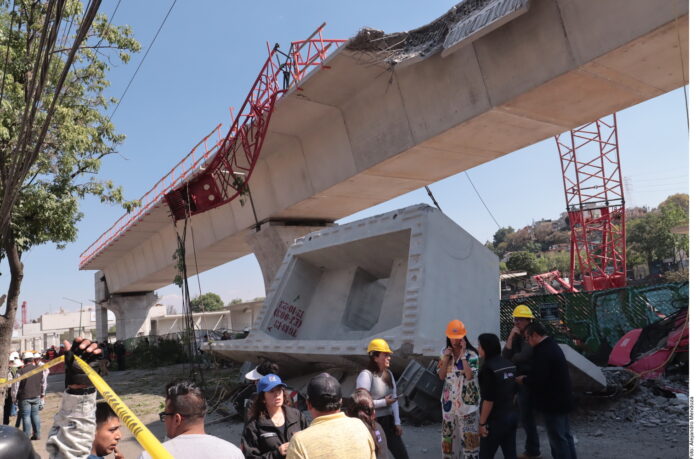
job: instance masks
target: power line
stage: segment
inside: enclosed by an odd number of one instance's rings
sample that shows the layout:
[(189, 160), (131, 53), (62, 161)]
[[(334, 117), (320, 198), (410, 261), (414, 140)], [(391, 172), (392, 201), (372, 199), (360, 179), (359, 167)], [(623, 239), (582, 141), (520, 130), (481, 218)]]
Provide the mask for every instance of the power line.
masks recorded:
[(499, 229), (502, 227), (500, 225), (497, 221), (488, 207), (475, 186), (468, 173), (468, 171), (464, 171), (467, 178), (471, 184), (478, 197)]
[(118, 1), (108, 21), (103, 33), (99, 40), (95, 46), (96, 49), (100, 44), (101, 44), (105, 37), (112, 22), (114, 17), (120, 6), (122, 0), (118, 0)]
[(170, 14), (178, 0), (174, 0), (171, 5), (167, 13), (163, 19), (155, 35), (149, 45), (144, 55), (122, 94), (109, 118), (109, 122), (111, 120), (120, 106), (124, 98), (137, 74), (148, 55), (152, 47), (160, 33)]

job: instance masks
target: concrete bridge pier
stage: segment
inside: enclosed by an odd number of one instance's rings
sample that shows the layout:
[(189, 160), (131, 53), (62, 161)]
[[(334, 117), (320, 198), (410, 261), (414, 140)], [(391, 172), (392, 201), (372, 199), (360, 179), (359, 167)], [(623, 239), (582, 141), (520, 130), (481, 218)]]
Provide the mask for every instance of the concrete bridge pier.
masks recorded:
[(113, 311), (116, 318), (116, 338), (121, 340), (137, 336), (141, 332), (146, 334), (150, 329), (149, 318), (151, 308), (156, 305), (159, 298), (154, 291), (134, 292), (115, 294), (110, 293), (107, 285), (106, 278), (102, 271), (98, 271), (95, 275), (95, 297), (97, 305), (96, 315), (97, 327), (97, 339), (102, 340), (108, 337), (108, 310)]
[(270, 286), (282, 263), (288, 248), (296, 239), (319, 229), (334, 225), (333, 223), (323, 222), (310, 223), (304, 222), (300, 223), (288, 221), (271, 221), (262, 224), (258, 230), (252, 229), (245, 239), (255, 255), (260, 266), (263, 275), (265, 290), (268, 294)]
[(108, 338), (108, 310), (106, 306), (100, 303), (97, 303), (95, 312), (96, 318), (96, 337), (98, 341), (102, 341)]

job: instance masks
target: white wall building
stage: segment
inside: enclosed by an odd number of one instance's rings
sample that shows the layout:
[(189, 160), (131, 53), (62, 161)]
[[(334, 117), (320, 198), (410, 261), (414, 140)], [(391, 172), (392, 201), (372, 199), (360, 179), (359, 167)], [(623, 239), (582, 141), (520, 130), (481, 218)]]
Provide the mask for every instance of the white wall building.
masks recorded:
[[(47, 313), (27, 324), (23, 324), (20, 328), (14, 330), (12, 340), (12, 349), (31, 350), (43, 350), (52, 346), (59, 347), (63, 339), (71, 340), (75, 337), (83, 336), (93, 340), (96, 335), (96, 311), (92, 306), (79, 311), (61, 311), (57, 313)], [(159, 304), (150, 309), (148, 317), (153, 318), (166, 315), (166, 306)], [(142, 336), (150, 334), (151, 320), (146, 320), (135, 336)], [(116, 318), (110, 310), (107, 315), (108, 319), (107, 329), (113, 328), (116, 324)]]
[[(253, 321), (257, 316), (263, 304), (262, 300), (254, 302), (242, 303), (229, 306), (220, 311), (216, 311), (197, 313), (193, 313), (194, 326), (195, 330), (225, 330), (241, 332), (246, 328), (251, 328)], [(181, 332), (184, 328), (184, 320), (181, 314), (175, 314), (171, 315), (165, 315), (151, 318), (150, 323), (150, 335), (164, 335)]]

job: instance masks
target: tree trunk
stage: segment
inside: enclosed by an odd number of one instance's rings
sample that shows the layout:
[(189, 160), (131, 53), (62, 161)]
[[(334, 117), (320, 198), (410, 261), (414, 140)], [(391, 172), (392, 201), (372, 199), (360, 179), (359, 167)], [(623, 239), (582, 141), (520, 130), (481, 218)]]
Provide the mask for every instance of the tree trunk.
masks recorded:
[[(15, 243), (14, 236), (10, 233), (5, 239), (4, 250), (7, 257), (10, 270), (11, 278), (7, 296), (7, 303), (5, 313), (0, 316), (0, 377), (6, 377), (8, 373), (8, 357), (11, 350), (11, 342), (14, 322), (18, 305), (21, 284), (23, 279), (23, 266), (20, 253)], [(10, 387), (6, 387), (0, 390), (0, 414), (3, 410), (6, 390)]]

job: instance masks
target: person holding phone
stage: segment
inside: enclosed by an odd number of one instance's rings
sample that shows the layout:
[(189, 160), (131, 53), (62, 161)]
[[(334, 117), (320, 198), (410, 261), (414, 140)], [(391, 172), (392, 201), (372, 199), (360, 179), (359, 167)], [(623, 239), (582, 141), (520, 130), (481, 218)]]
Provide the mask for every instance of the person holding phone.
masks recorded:
[(389, 369), (392, 352), (384, 338), (372, 339), (367, 348), (369, 359), (368, 368), (360, 372), (357, 378), (356, 389), (366, 389), (372, 396), (378, 422), (384, 430), (387, 442), (387, 447), (395, 459), (400, 459), (409, 457), (402, 439), (402, 430), (399, 412), (398, 398), (395, 379), (392, 373)]
[(460, 320), (452, 320), (446, 327), (446, 345), (442, 352), (438, 366), (438, 376), (445, 381), (441, 398), (443, 419), (442, 430), (442, 441), (441, 445), (443, 458), (451, 458), (478, 459), (480, 442), (479, 431), (479, 409), (480, 397), (477, 379), (478, 365), (478, 353), (466, 337), (466, 328)]

